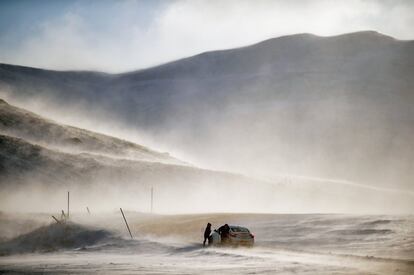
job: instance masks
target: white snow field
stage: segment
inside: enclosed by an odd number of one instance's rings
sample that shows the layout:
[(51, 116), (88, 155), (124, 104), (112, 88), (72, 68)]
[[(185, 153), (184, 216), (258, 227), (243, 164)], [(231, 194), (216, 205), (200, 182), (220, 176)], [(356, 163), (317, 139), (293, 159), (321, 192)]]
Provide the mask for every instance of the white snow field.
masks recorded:
[[(114, 213), (97, 217), (92, 219), (78, 215), (75, 221), (86, 225), (69, 224), (60, 228), (56, 225), (52, 224), (14, 238), (9, 238), (0, 245), (0, 274), (154, 274), (414, 274), (414, 216), (385, 216), (322, 214), (205, 214), (179, 215), (147, 215), (130, 212), (128, 216), (135, 240), (130, 240), (120, 217)], [(215, 229), (224, 222), (246, 225), (255, 235), (256, 241), (254, 248), (203, 248), (201, 244), (203, 225), (207, 221), (211, 221)], [(63, 237), (58, 234), (65, 234), (70, 237)], [(91, 228), (92, 224), (100, 228)]]

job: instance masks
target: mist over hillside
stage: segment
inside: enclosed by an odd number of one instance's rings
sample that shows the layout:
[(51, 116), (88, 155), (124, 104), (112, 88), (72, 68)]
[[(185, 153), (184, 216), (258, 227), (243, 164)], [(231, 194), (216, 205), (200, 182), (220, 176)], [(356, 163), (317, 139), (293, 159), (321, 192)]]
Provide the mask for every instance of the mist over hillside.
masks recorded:
[(320, 37), (309, 34), (300, 34), (272, 39), (247, 47), (205, 53), (152, 68), (121, 74), (109, 74), (93, 72), (61, 72), (1, 64), (0, 69), (0, 94), (11, 102), (43, 114), (53, 115), (57, 120), (70, 121), (79, 127), (86, 123), (100, 125), (106, 124), (133, 132), (138, 131), (150, 136), (154, 143), (190, 155), (190, 160), (204, 167), (217, 168), (270, 178), (281, 175), (297, 175), (353, 181), (373, 186), (413, 191), (414, 145), (411, 140), (414, 133), (414, 42), (397, 40), (377, 33), (368, 31), (331, 37)]
[[(376, 213), (410, 213), (413, 203), (414, 194), (345, 184), (337, 184), (303, 180), (290, 183), (266, 182), (235, 174), (201, 169), (193, 167), (142, 161), (126, 160), (88, 154), (72, 154), (51, 150), (10, 136), (0, 135), (0, 186), (2, 190), (0, 197), (1, 210), (16, 211), (48, 211), (65, 207), (64, 198), (67, 190), (71, 191), (74, 203), (73, 211), (83, 211), (87, 205), (97, 211), (114, 210), (117, 205), (148, 212), (150, 188), (154, 188), (156, 193), (156, 210), (165, 213), (218, 211), (227, 212), (291, 212), (295, 213), (312, 212), (345, 212)], [(382, 203), (388, 200), (394, 202), (392, 209)]]
[[(162, 212), (204, 212), (213, 211), (236, 212), (328, 212), (409, 213), (413, 206), (414, 194), (342, 182), (329, 182), (306, 179), (296, 179), (287, 183), (280, 178), (267, 181), (232, 173), (204, 169), (189, 165), (165, 154), (161, 154), (137, 144), (74, 127), (59, 124), (36, 114), (1, 101), (0, 106), (0, 195), (0, 208), (5, 211), (46, 211), (63, 208), (62, 199), (69, 189), (74, 201), (73, 211), (83, 211), (87, 205), (97, 211), (113, 210), (118, 206), (144, 211), (149, 211), (150, 189), (155, 189), (156, 210)], [(395, 201), (392, 209), (383, 206), (385, 200)]]

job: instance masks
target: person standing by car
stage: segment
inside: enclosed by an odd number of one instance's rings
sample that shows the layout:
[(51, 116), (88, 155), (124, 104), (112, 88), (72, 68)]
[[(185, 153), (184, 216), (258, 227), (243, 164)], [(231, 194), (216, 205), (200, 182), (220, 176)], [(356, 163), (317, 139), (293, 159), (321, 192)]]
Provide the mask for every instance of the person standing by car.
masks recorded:
[(211, 233), (211, 223), (208, 223), (205, 229), (204, 233), (204, 237), (203, 246), (205, 246), (206, 242), (206, 240), (208, 240)]
[(224, 224), (226, 225), (221, 226), (218, 231), (219, 231), (219, 233), (221, 237), (221, 243), (227, 243), (229, 239), (230, 228), (228, 224)]

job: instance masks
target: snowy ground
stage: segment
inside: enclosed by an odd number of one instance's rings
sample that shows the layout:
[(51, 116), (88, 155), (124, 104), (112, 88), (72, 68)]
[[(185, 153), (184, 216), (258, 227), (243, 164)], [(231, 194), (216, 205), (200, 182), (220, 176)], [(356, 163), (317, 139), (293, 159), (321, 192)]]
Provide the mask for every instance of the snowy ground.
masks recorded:
[[(106, 239), (93, 245), (42, 253), (38, 252), (4, 256), (0, 257), (0, 274), (31, 273), (69, 273), (82, 274), (86, 273), (147, 274), (284, 274), (414, 274), (414, 216), (361, 216), (339, 215), (267, 215), (245, 214), (213, 214), (146, 217), (127, 212), (135, 239), (129, 241), (124, 234), (124, 230), (118, 216), (100, 217), (89, 221), (111, 230), (116, 237)], [(201, 235), (202, 225), (207, 221), (212, 221), (214, 227), (218, 227), (223, 220), (248, 226), (256, 235), (256, 244), (254, 248), (203, 248), (196, 240)], [(86, 222), (84, 218), (79, 217), (77, 222)]]

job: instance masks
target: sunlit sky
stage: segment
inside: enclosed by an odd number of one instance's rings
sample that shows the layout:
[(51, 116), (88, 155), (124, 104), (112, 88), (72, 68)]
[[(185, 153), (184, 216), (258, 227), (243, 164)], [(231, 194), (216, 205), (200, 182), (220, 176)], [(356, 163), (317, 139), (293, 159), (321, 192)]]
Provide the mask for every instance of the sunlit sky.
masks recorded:
[(0, 62), (14, 64), (62, 70), (72, 69), (118, 72), (144, 68), (206, 51), (243, 46), (278, 36), (306, 32), (324, 36), (333, 35), (363, 30), (374, 30), (400, 39), (409, 40), (414, 39), (414, 1), (390, 0), (353, 0), (333, 1), (323, 0), (283, 1), (247, 0), (197, 1), (162, 1), (158, 0), (146, 1), (135, 1), (83, 0), (76, 1), (32, 0), (0, 0)]

